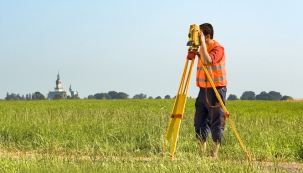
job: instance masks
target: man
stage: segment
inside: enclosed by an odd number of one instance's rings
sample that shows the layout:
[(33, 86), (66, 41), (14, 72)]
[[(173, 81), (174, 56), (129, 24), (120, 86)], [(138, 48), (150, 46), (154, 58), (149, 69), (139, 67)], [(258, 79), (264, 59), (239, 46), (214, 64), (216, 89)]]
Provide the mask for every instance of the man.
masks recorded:
[(209, 133), (211, 132), (213, 143), (213, 148), (211, 151), (212, 156), (216, 157), (223, 137), (224, 131), (224, 113), (223, 109), (219, 106), (219, 102), (211, 85), (202, 67), (202, 63), (207, 69), (213, 81), (222, 100), (225, 105), (226, 95), (227, 90), (226, 87), (227, 83), (225, 65), (225, 56), (224, 49), (217, 41), (213, 40), (213, 36), (214, 32), (212, 25), (208, 23), (200, 24), (200, 30), (199, 32), (201, 44), (199, 51), (200, 56), (198, 61), (196, 79), (196, 84), (200, 89), (195, 105), (196, 109), (194, 121), (194, 124), (197, 138), (199, 139), (199, 146), (203, 153), (207, 152), (206, 151), (206, 143)]

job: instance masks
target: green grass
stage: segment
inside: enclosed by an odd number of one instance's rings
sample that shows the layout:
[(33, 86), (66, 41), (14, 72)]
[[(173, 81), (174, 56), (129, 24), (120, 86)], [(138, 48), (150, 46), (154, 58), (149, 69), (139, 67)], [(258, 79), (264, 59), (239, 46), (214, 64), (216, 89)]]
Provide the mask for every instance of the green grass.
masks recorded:
[[(273, 172), (302, 171), (303, 153), (303, 111), (303, 102), (253, 101), (227, 101), (227, 108), (248, 151), (252, 153), (252, 162), (248, 162), (227, 120), (224, 139), (220, 150), (218, 159), (200, 157), (198, 153), (197, 142), (195, 138), (193, 123), (195, 99), (188, 99), (183, 119), (181, 125), (179, 137), (175, 154), (175, 161), (170, 162), (168, 157), (169, 147), (163, 149), (163, 143), (169, 121), (174, 100), (70, 100), (48, 101), (18, 101), (0, 102), (0, 172), (7, 172), (149, 172)], [(296, 162), (298, 167), (287, 169), (282, 164)], [(210, 139), (207, 145), (211, 145)]]

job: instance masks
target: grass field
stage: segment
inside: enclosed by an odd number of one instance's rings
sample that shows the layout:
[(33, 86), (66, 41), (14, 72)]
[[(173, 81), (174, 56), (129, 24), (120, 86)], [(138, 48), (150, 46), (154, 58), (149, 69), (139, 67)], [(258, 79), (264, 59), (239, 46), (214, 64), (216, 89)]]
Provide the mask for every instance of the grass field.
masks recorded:
[[(49, 101), (0, 101), (0, 172), (131, 172), (303, 172), (303, 102), (261, 101), (227, 101), (227, 108), (248, 151), (252, 153), (252, 161), (248, 162), (231, 128), (227, 122), (224, 139), (219, 152), (219, 158), (203, 157), (199, 156), (197, 144), (195, 137), (193, 123), (195, 99), (188, 99), (180, 130), (174, 161), (170, 163), (169, 156), (169, 148), (163, 148), (163, 143), (169, 121), (170, 115), (174, 100), (170, 99), (160, 100), (71, 100)], [(210, 140), (207, 145), (212, 145)]]

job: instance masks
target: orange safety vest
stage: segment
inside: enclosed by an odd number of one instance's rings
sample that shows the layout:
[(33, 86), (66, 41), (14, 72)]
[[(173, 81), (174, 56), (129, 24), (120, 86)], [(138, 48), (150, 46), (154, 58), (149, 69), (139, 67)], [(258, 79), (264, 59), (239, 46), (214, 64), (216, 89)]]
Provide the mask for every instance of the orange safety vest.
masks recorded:
[[(215, 86), (218, 87), (223, 86), (227, 86), (226, 70), (225, 67), (226, 63), (225, 54), (223, 54), (223, 56), (222, 60), (218, 63), (216, 63), (205, 66), (211, 77)], [(202, 66), (201, 60), (199, 58), (197, 66), (196, 80), (196, 84), (198, 87), (207, 88), (211, 88), (211, 84), (209, 82)], [(214, 47), (218, 46), (222, 47), (218, 42), (214, 41), (214, 43), (208, 46), (207, 48), (208, 54)]]

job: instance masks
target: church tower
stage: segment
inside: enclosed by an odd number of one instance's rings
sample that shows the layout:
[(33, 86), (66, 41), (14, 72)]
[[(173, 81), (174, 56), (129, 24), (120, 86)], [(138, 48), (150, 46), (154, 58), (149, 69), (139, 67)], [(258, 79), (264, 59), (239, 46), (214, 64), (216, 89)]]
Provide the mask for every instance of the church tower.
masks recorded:
[(54, 88), (56, 92), (57, 91), (63, 91), (63, 90), (60, 78), (59, 73), (58, 71), (58, 73), (56, 83), (56, 87)]

